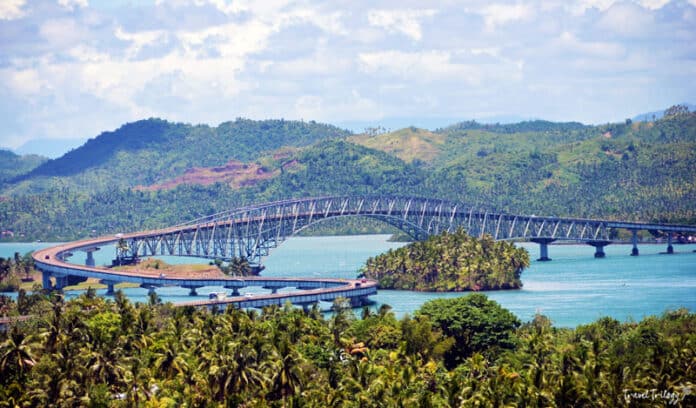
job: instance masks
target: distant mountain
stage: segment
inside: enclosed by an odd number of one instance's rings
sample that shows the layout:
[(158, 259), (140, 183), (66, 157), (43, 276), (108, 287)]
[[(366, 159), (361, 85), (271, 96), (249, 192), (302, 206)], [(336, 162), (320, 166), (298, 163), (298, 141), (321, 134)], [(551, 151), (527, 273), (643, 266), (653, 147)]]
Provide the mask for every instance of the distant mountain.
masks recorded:
[[(664, 116), (664, 113), (667, 108), (659, 111), (650, 112), (639, 114), (632, 118), (633, 121), (637, 121), (646, 122), (655, 120), (660, 119)], [(687, 107), (691, 113), (692, 112), (696, 111), (696, 105), (687, 103), (682, 103), (678, 105), (683, 105)]]
[[(351, 130), (355, 133), (362, 133), (370, 129), (382, 129), (385, 131), (394, 131), (405, 128), (414, 127), (433, 131), (439, 128), (443, 128), (455, 123), (462, 121), (462, 117), (425, 117), (421, 118), (415, 117), (388, 117), (369, 121), (356, 120), (352, 121), (343, 121), (336, 123), (340, 126)], [(532, 120), (532, 118), (513, 115), (496, 115), (476, 118), (476, 122), (487, 124), (509, 124)]]
[(159, 119), (149, 119), (126, 124), (114, 131), (105, 132), (59, 158), (47, 161), (29, 172), (15, 178), (13, 191), (17, 193), (45, 190), (52, 182), (52, 178), (61, 177), (66, 185), (77, 189), (98, 190), (115, 187), (122, 188), (160, 183), (181, 175), (191, 168), (220, 166), (232, 160), (245, 162), (256, 159), (261, 153), (285, 146), (297, 147), (311, 144), (321, 140), (347, 137), (349, 132), (330, 125), (308, 122), (277, 120), (256, 121), (244, 119), (223, 123), (216, 127), (175, 123)]
[(17, 176), (30, 171), (46, 161), (47, 159), (43, 157), (35, 155), (28, 155), (20, 156), (8, 150), (4, 150), (0, 149), (0, 188), (6, 182)]

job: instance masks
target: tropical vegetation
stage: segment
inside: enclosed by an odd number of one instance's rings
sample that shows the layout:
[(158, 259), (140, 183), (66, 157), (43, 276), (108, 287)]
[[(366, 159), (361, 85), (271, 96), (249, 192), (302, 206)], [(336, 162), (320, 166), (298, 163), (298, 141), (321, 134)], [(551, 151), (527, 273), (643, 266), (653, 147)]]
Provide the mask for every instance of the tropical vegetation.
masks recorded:
[(178, 308), (152, 300), (149, 304), (133, 304), (119, 292), (111, 299), (99, 298), (92, 290), (67, 302), (60, 294), (21, 293), (16, 301), (0, 296), (0, 304), (6, 314), (31, 314), (33, 319), (11, 323), (0, 334), (0, 406), (113, 407), (147, 406), (152, 407), (282, 407), (469, 407), (535, 406), (554, 407), (585, 406), (609, 407), (695, 405), (693, 391), (696, 366), (696, 315), (682, 309), (636, 322), (621, 323), (608, 317), (573, 329), (555, 327), (542, 315), (525, 324), (482, 294), (427, 303), (413, 316), (396, 317), (385, 305), (376, 312), (365, 308), (359, 320), (342, 302), (336, 302), (333, 315), (325, 316), (316, 307), (307, 312), (290, 306), (265, 308), (262, 312), (229, 309), (221, 313), (204, 309)]
[(6, 259), (0, 256), (0, 292), (12, 292), (18, 290), (22, 281), (22, 280), (31, 280), (31, 275), (34, 271), (34, 264), (30, 252), (22, 256), (17, 252), (15, 252), (12, 258)]
[(380, 288), (425, 291), (471, 291), (505, 289), (517, 289), (522, 286), (521, 275), (523, 269), (529, 266), (529, 253), (523, 248), (519, 248), (507, 241), (495, 241), (489, 234), (477, 239), (470, 236), (460, 227), (452, 233), (445, 232), (430, 237), (424, 241), (415, 242), (368, 259), (361, 272), (365, 277), (378, 280)]

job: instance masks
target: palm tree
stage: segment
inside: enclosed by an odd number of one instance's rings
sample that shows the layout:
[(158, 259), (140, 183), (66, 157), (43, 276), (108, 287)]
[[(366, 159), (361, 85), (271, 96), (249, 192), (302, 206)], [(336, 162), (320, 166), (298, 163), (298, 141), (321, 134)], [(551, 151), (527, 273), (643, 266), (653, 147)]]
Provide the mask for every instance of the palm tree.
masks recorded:
[(8, 382), (12, 379), (21, 379), (36, 363), (34, 354), (35, 342), (34, 336), (28, 335), (16, 325), (13, 326), (7, 339), (0, 346), (0, 376), (3, 382)]
[(277, 348), (278, 358), (275, 363), (275, 374), (272, 379), (272, 395), (280, 395), (283, 401), (283, 407), (286, 407), (287, 398), (294, 395), (300, 391), (304, 385), (305, 375), (302, 368), (303, 360), (302, 356), (295, 350), (290, 345), (287, 341), (283, 341)]

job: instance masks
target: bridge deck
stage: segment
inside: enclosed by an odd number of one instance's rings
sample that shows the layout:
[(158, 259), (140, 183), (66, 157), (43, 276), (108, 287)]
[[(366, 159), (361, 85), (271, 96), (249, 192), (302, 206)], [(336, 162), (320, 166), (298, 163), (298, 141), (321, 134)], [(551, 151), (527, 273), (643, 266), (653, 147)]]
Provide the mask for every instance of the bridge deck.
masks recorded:
[(295, 287), (301, 290), (284, 293), (229, 297), (221, 300), (203, 300), (181, 303), (177, 305), (190, 306), (234, 305), (238, 307), (261, 307), (271, 305), (281, 305), (288, 301), (294, 304), (309, 304), (321, 301), (332, 301), (338, 297), (353, 298), (363, 298), (377, 293), (377, 282), (372, 280), (293, 278), (242, 277), (226, 276), (210, 278), (202, 278), (194, 271), (187, 275), (172, 277), (140, 271), (117, 271), (109, 268), (71, 264), (60, 259), (62, 254), (112, 243), (121, 239), (107, 236), (64, 244), (36, 251), (33, 256), (37, 268), (54, 276), (76, 276), (100, 279), (110, 283), (133, 282), (147, 287), (176, 286), (188, 287), (219, 286), (236, 289), (251, 286), (258, 286), (269, 288)]

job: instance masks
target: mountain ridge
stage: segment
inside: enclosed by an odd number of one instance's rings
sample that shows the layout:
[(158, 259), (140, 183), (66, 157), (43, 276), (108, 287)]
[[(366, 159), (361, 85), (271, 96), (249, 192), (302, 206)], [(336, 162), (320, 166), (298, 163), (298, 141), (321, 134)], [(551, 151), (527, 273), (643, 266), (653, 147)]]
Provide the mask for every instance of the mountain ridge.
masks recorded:
[[(392, 194), (434, 197), (470, 203), (502, 211), (533, 214), (696, 224), (696, 177), (691, 165), (696, 151), (696, 113), (683, 113), (653, 122), (623, 122), (596, 126), (538, 121), (504, 125), (487, 125), (467, 121), (433, 132), (412, 127), (392, 132), (356, 135), (332, 126), (308, 122), (236, 120), (214, 128), (168, 123), (140, 123), (164, 130), (154, 139), (135, 134), (117, 140), (119, 131), (100, 143), (113, 149), (106, 149), (108, 165), (91, 167), (81, 162), (84, 171), (65, 176), (38, 175), (5, 187), (0, 202), (0, 229), (14, 231), (20, 239), (66, 240), (91, 235), (163, 227), (243, 205), (283, 199), (336, 194)], [(121, 151), (112, 146), (126, 145)]]

